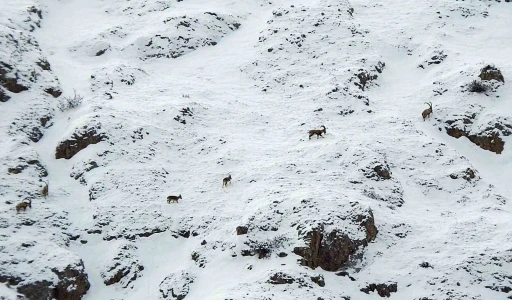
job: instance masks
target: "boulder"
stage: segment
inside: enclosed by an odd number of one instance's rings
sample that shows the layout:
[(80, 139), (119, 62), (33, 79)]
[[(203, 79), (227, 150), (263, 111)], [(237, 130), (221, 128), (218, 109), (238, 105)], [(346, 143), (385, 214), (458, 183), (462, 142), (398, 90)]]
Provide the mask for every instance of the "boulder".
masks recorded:
[(118, 252), (109, 264), (105, 268), (101, 275), (106, 286), (119, 283), (124, 288), (130, 287), (136, 279), (142, 276), (141, 271), (145, 269), (137, 257), (135, 252), (138, 248), (133, 244), (128, 242), (120, 247)]
[(56, 149), (55, 157), (58, 159), (63, 158), (68, 159), (72, 158), (76, 154), (90, 145), (95, 144), (107, 139), (106, 135), (97, 131), (102, 127), (99, 125), (92, 127), (85, 126), (80, 130), (74, 133), (70, 138), (59, 143)]
[(363, 238), (357, 238), (345, 231), (343, 227), (336, 228), (326, 231), (324, 224), (320, 224), (305, 234), (306, 247), (294, 247), (294, 253), (302, 257), (301, 264), (314, 269), (320, 267), (327, 271), (335, 271), (347, 263), (352, 255), (361, 247), (365, 247), (370, 241), (374, 240), (378, 231), (375, 225), (372, 210), (367, 210), (365, 214), (360, 214), (352, 216), (351, 221), (360, 228), (357, 230), (364, 232)]
[(479, 78), (483, 81), (487, 81), (494, 80), (499, 81), (504, 83), (504, 78), (500, 70), (494, 66), (488, 65), (481, 69), (481, 72)]
[(174, 273), (169, 275), (160, 283), (159, 290), (161, 294), (161, 299), (170, 299), (183, 300), (188, 295), (190, 288), (189, 286), (195, 281), (195, 278), (196, 277), (185, 271)]

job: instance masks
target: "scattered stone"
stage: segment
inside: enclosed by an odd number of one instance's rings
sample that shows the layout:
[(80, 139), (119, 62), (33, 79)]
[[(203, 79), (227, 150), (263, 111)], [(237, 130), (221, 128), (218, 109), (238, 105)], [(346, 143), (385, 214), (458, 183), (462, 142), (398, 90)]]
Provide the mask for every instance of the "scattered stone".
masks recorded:
[(392, 292), (393, 293), (397, 292), (397, 283), (389, 283), (385, 284), (371, 284), (366, 287), (361, 289), (361, 291), (367, 294), (377, 291), (378, 295), (382, 297), (390, 297)]

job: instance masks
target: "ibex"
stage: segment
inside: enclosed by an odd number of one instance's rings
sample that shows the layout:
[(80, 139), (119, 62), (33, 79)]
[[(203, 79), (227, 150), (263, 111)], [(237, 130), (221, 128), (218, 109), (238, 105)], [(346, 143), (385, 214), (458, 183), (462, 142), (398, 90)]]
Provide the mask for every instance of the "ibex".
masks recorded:
[(431, 115), (433, 111), (432, 107), (432, 103), (430, 101), (429, 103), (425, 102), (425, 104), (429, 105), (429, 108), (425, 109), (422, 113), (422, 116), (424, 120), (430, 116), (430, 113)]
[(179, 196), (168, 196), (167, 198), (167, 202), (168, 204), (172, 202), (174, 202), (178, 203), (178, 200), (181, 199), (182, 199), (181, 193)]
[(49, 189), (49, 183), (47, 182), (45, 182), (45, 184), (42, 189), (41, 195), (45, 197), (48, 195)]
[(15, 206), (17, 213), (18, 213), (22, 208), (25, 212), (27, 207), (31, 208), (31, 200), (27, 200), (30, 202), (26, 202), (24, 201), (19, 203)]
[(312, 136), (317, 135), (317, 140), (319, 136), (323, 137), (322, 135), (326, 133), (326, 127), (323, 125), (322, 125), (320, 130), (317, 129), (309, 130), (309, 138), (310, 140)]
[(221, 186), (225, 187), (229, 184), (227, 183), (230, 183), (232, 178), (230, 174), (229, 176), (224, 178), (223, 181), (223, 185)]

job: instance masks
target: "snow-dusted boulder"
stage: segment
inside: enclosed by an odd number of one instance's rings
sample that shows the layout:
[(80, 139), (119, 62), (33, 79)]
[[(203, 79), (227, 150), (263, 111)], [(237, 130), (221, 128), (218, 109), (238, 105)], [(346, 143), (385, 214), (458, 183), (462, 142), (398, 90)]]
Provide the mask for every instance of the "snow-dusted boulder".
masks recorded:
[(1, 251), (2, 255), (0, 267), (0, 282), (4, 283), (29, 299), (42, 300), (50, 299), (65, 300), (78, 300), (86, 293), (90, 287), (87, 274), (86, 274), (82, 260), (74, 253), (61, 247), (47, 242), (26, 240), (19, 243), (11, 243), (4, 246)]
[(317, 219), (311, 218), (298, 225), (297, 228), (299, 235), (304, 241), (306, 246), (294, 247), (294, 253), (302, 257), (301, 264), (305, 265), (313, 269), (319, 267), (328, 271), (335, 271), (344, 265), (359, 248), (363, 248), (376, 238), (377, 230), (372, 211), (360, 207), (357, 203), (353, 203), (353, 209), (346, 216), (332, 214), (325, 219)]
[(144, 268), (137, 256), (135, 252), (137, 248), (133, 243), (126, 242), (120, 246), (115, 257), (111, 261), (104, 269), (101, 274), (104, 281), (105, 285), (120, 284), (123, 288), (132, 287), (134, 282), (138, 277), (142, 276), (141, 272)]
[(182, 271), (183, 272), (174, 273), (169, 275), (161, 282), (159, 286), (159, 290), (161, 295), (161, 299), (172, 299), (181, 300), (185, 299), (188, 294), (190, 290), (190, 285), (194, 283), (196, 277), (188, 272)]

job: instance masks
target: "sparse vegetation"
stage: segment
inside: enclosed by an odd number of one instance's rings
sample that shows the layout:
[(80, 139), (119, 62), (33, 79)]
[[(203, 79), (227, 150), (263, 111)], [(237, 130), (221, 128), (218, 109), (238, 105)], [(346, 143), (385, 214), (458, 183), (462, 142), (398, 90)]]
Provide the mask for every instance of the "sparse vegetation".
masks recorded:
[(484, 93), (488, 91), (489, 89), (489, 87), (485, 84), (480, 81), (474, 80), (469, 84), (468, 89), (469, 92)]
[(57, 106), (59, 110), (63, 112), (68, 110), (73, 109), (81, 105), (83, 98), (81, 95), (76, 93), (76, 90), (74, 90), (74, 94), (73, 96), (65, 97), (61, 98)]

